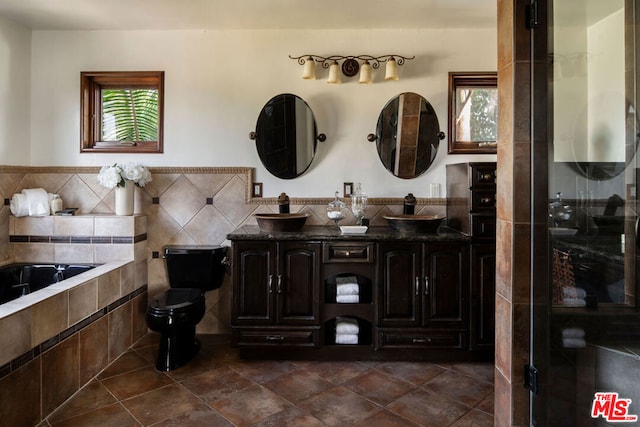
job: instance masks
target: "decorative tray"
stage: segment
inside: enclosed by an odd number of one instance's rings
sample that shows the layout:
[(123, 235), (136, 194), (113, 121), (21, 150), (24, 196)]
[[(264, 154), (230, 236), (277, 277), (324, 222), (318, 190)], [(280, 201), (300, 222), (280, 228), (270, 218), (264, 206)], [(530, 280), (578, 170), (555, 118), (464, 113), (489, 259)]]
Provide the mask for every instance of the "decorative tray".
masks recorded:
[(340, 231), (341, 229), (342, 234), (364, 234), (368, 230), (368, 226), (340, 226)]

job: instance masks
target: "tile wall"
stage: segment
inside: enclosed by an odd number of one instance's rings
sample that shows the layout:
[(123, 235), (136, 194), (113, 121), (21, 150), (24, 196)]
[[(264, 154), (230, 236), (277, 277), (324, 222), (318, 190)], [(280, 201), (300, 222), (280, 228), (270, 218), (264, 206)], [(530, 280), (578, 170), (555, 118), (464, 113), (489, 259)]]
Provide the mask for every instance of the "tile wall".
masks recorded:
[[(135, 212), (147, 214), (147, 245), (145, 258), (147, 263), (149, 296), (155, 295), (168, 287), (162, 256), (162, 246), (169, 244), (197, 244), (229, 245), (225, 235), (242, 225), (255, 224), (254, 213), (278, 212), (276, 198), (256, 198), (251, 195), (253, 184), (253, 167), (225, 167), (221, 168), (151, 168), (153, 181), (143, 188), (136, 188)], [(8, 203), (13, 194), (27, 188), (43, 188), (51, 193), (61, 194), (65, 207), (78, 207), (79, 214), (113, 214), (114, 194), (112, 190), (101, 187), (96, 179), (99, 167), (22, 167), (0, 166), (0, 197), (5, 198), (5, 204), (0, 211), (0, 260), (12, 258), (13, 254), (9, 252), (8, 239), (3, 230), (8, 230), (10, 213)], [(207, 313), (198, 326), (198, 333), (230, 333), (230, 278), (228, 274), (222, 288), (206, 293)], [(291, 195), (291, 212), (303, 211), (310, 214), (307, 225), (322, 225), (330, 223), (326, 216), (326, 205), (332, 199), (298, 198)], [(385, 225), (383, 215), (402, 213), (402, 198), (371, 199), (366, 214), (372, 225)], [(445, 199), (418, 199), (416, 214), (446, 214)], [(344, 226), (354, 222), (351, 217), (344, 221)]]
[(99, 215), (82, 215), (71, 217), (9, 217), (8, 238), (11, 258), (3, 261), (28, 262), (44, 261), (58, 263), (77, 262), (102, 264), (87, 272), (1, 305), (0, 310), (0, 384), (0, 417), (6, 425), (35, 425), (125, 351), (137, 340), (147, 333), (145, 318), (147, 301), (146, 236), (146, 217), (142, 215), (123, 217)]
[[(106, 262), (111, 267), (120, 262), (116, 269), (60, 292), (30, 309), (4, 316), (0, 307), (1, 330), (9, 330), (0, 344), (0, 418), (12, 425), (35, 425), (146, 332), (145, 314), (148, 298), (168, 288), (161, 252), (165, 244), (210, 244), (229, 245), (225, 235), (242, 225), (255, 223), (253, 213), (278, 212), (275, 198), (252, 198), (253, 168), (152, 168), (153, 181), (143, 188), (136, 188), (136, 214), (131, 217), (113, 216), (114, 191), (102, 188), (95, 179), (99, 168), (24, 167), (0, 166), (0, 197), (5, 201), (0, 207), (0, 265), (14, 261), (61, 262)], [(62, 197), (65, 207), (78, 207), (78, 215), (73, 217), (15, 218), (10, 213), (10, 200), (13, 194), (27, 188), (43, 188)], [(207, 313), (198, 327), (198, 333), (228, 333), (230, 326), (230, 280), (228, 274), (221, 289), (207, 293)], [(308, 199), (291, 197), (291, 212), (309, 212), (308, 225), (327, 225), (326, 206), (332, 199)], [(386, 225), (383, 215), (402, 213), (402, 199), (371, 199), (366, 214), (372, 225)], [(445, 199), (418, 199), (416, 214), (446, 214)], [(54, 322), (46, 316), (58, 316)]]

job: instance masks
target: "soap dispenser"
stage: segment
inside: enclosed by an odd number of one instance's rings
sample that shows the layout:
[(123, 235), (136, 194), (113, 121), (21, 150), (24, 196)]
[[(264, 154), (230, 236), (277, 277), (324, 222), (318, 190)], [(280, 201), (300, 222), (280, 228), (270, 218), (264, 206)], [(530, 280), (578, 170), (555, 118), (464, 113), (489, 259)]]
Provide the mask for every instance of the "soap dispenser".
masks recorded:
[(56, 213), (63, 210), (63, 201), (61, 197), (57, 194), (53, 194), (51, 197), (50, 204), (50, 210), (51, 215), (56, 215)]

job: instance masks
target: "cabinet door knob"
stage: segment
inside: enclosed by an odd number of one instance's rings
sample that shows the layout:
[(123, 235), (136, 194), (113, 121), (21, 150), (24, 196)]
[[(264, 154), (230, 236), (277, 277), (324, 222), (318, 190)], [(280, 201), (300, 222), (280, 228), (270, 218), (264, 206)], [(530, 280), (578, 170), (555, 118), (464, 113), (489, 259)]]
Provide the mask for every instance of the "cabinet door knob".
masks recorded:
[(420, 279), (417, 275), (416, 277), (415, 280), (415, 293), (417, 297), (420, 293)]
[(268, 293), (271, 294), (273, 293), (273, 275), (269, 275), (268, 282)]
[(277, 293), (280, 294), (282, 293), (282, 282), (283, 278), (282, 275), (278, 275), (277, 278)]
[(424, 295), (429, 295), (429, 278), (428, 276), (424, 276), (425, 287), (424, 288)]

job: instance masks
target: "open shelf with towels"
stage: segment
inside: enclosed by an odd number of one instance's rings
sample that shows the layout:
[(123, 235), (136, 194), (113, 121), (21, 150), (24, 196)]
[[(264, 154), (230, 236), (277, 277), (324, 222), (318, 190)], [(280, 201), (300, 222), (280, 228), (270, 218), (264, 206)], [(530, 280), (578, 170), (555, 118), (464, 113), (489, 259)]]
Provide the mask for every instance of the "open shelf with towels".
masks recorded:
[(324, 339), (324, 345), (335, 345), (348, 347), (359, 346), (372, 346), (373, 342), (372, 325), (370, 321), (354, 316), (341, 316), (327, 320), (323, 325), (324, 329), (323, 335)]
[(324, 303), (351, 304), (372, 304), (373, 291), (371, 278), (359, 274), (349, 273), (341, 273), (324, 279)]

